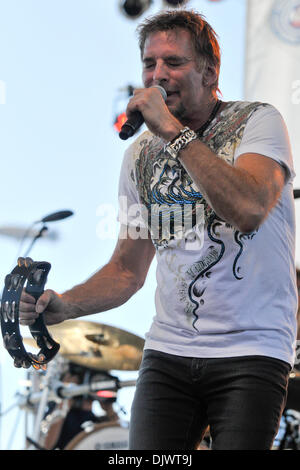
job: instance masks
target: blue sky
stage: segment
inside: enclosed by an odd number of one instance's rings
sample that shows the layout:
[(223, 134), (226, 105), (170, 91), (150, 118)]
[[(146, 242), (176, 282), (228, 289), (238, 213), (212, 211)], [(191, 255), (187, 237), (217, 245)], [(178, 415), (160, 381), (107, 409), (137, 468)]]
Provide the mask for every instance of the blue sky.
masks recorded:
[[(139, 21), (145, 16), (158, 12), (162, 5), (162, 0), (154, 0), (151, 8), (141, 18), (134, 20), (126, 19), (120, 12), (117, 0), (43, 0), (0, 0), (0, 86), (5, 84), (5, 103), (0, 104), (1, 203), (0, 228), (11, 226), (25, 228), (49, 213), (64, 209), (74, 210), (74, 217), (48, 225), (49, 231), (57, 232), (58, 240), (43, 239), (37, 242), (30, 254), (35, 260), (47, 260), (53, 265), (46, 286), (61, 292), (82, 281), (107, 262), (116, 242), (115, 236), (104, 239), (98, 233), (105, 222), (101, 213), (104, 204), (111, 209), (112, 216), (116, 215), (119, 172), (124, 152), (128, 144), (120, 140), (113, 128), (114, 115), (126, 105), (127, 96), (118, 91), (129, 84), (141, 86), (141, 69), (135, 31)], [(188, 7), (203, 13), (219, 35), (222, 54), (220, 86), (225, 101), (243, 99), (243, 86), (246, 4), (246, 0), (222, 0), (216, 3), (205, 0), (189, 1)], [(125, 305), (113, 311), (95, 315), (84, 319), (113, 325), (143, 336), (148, 329), (154, 312), (155, 264), (153, 262), (145, 287)], [(16, 401), (15, 394), (22, 389), (20, 382), (26, 375), (26, 371), (15, 369), (9, 356), (1, 346), (1, 409), (6, 410)], [(17, 420), (18, 409), (16, 408), (1, 419), (1, 449), (22, 449), (24, 444), (24, 411)], [(20, 246), (17, 240), (0, 234), (0, 283), (16, 263), (16, 259)], [(133, 390), (122, 393), (121, 403), (129, 411)], [(117, 224), (113, 216), (111, 223), (116, 235)], [(14, 438), (9, 438), (18, 422)], [(22, 255), (29, 244), (28, 240), (21, 251)]]

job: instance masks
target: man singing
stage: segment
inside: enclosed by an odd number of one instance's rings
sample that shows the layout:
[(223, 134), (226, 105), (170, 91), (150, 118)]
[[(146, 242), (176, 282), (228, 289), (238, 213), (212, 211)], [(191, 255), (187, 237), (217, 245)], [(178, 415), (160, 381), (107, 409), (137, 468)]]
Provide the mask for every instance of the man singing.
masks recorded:
[[(294, 173), (287, 130), (280, 114), (271, 105), (255, 102), (224, 102), (218, 99), (218, 81), (220, 65), (220, 52), (215, 32), (199, 13), (174, 9), (147, 19), (139, 28), (144, 88), (136, 90), (128, 105), (127, 116), (138, 110), (142, 114), (148, 130), (135, 139), (125, 154), (120, 177), (119, 194), (129, 207), (139, 203), (144, 209), (138, 237), (135, 218), (122, 212), (120, 237), (110, 261), (87, 281), (60, 295), (48, 289), (36, 303), (28, 294), (23, 294), (21, 318), (23, 324), (30, 324), (43, 311), (48, 325), (114, 308), (125, 303), (143, 284), (155, 253), (157, 260), (156, 314), (145, 341), (145, 349), (133, 402), (130, 427), (130, 449), (195, 449), (209, 424), (213, 450), (271, 449), (285, 403), (287, 383), (294, 358), (297, 300), (294, 255), (295, 226), (292, 184)], [(165, 101), (157, 85), (166, 91)], [(167, 216), (171, 223), (163, 224), (162, 219)]]

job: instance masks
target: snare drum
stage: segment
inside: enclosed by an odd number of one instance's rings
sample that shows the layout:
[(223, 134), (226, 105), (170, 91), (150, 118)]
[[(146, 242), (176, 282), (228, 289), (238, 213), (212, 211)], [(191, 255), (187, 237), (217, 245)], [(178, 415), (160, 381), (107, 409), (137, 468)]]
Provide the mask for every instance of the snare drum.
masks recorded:
[(107, 423), (94, 424), (92, 431), (85, 431), (81, 432), (70, 441), (64, 450), (128, 450), (129, 444), (129, 430), (128, 425), (118, 422), (107, 422)]

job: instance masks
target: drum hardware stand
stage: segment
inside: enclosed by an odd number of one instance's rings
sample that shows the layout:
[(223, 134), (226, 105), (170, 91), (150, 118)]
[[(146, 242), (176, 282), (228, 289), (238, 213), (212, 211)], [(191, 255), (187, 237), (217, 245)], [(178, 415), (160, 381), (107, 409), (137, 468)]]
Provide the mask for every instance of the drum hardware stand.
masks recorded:
[(35, 449), (44, 450), (40, 443), (40, 439), (46, 406), (49, 401), (54, 401), (58, 402), (78, 396), (101, 390), (112, 390), (116, 391), (121, 388), (136, 385), (136, 380), (120, 381), (112, 376), (112, 380), (104, 380), (81, 385), (71, 384), (66, 384), (56, 379), (55, 374), (57, 370), (56, 360), (49, 364), (49, 365), (45, 375), (45, 384), (42, 391), (23, 394), (19, 394), (19, 400), (17, 405), (20, 409), (24, 408), (28, 411), (33, 411), (34, 405), (39, 404), (34, 423), (33, 437), (31, 437), (26, 435), (26, 439), (30, 445), (26, 450), (31, 450)]
[(33, 446), (38, 450), (47, 450), (28, 436), (26, 436), (26, 441)]
[(105, 381), (95, 382), (91, 384), (78, 385), (72, 384), (67, 385), (59, 381), (54, 381), (53, 387), (48, 386), (46, 391), (34, 393), (26, 395), (19, 395), (20, 397), (19, 406), (24, 408), (25, 407), (39, 403), (43, 396), (43, 393), (47, 394), (48, 401), (53, 400), (71, 398), (85, 394), (101, 390), (116, 390), (120, 388), (136, 385), (136, 380), (120, 381), (116, 387), (116, 381), (110, 380), (112, 381)]
[(49, 364), (45, 377), (45, 385), (44, 389), (42, 393), (41, 399), (39, 403), (37, 414), (35, 422), (34, 435), (34, 441), (38, 443), (40, 438), (41, 427), (41, 423), (43, 419), (44, 415), (44, 411), (46, 408), (48, 402), (51, 389), (51, 382), (53, 378), (54, 374), (55, 367), (55, 362), (53, 362)]
[(299, 422), (300, 413), (293, 410), (285, 410), (283, 414), (284, 420), (285, 418), (286, 429), (278, 450), (300, 450), (300, 433), (299, 435), (300, 427), (300, 420)]

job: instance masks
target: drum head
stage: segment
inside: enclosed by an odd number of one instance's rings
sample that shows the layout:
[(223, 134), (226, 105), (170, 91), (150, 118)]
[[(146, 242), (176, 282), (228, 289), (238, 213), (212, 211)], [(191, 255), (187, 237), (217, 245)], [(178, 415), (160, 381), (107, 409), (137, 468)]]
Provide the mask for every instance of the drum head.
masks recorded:
[(114, 423), (102, 423), (94, 426), (94, 429), (90, 432), (83, 431), (73, 438), (63, 450), (128, 450), (129, 435), (129, 431), (128, 427), (121, 426), (119, 422)]

